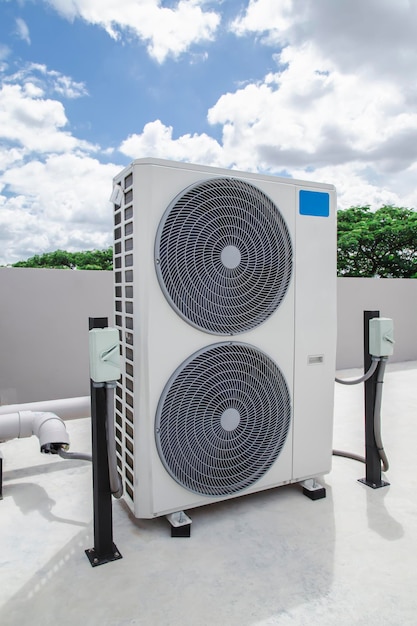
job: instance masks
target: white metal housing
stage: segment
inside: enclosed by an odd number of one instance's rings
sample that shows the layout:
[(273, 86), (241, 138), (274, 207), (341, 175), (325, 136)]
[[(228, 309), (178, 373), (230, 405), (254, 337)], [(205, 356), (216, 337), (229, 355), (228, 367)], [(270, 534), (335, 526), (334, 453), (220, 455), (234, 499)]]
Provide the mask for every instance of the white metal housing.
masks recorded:
[[(123, 479), (126, 500), (136, 517), (149, 518), (306, 479), (328, 472), (331, 466), (334, 376), (336, 344), (336, 260), (335, 191), (334, 186), (148, 158), (136, 160), (115, 178), (113, 196), (115, 233), (114, 244), (116, 325), (120, 332), (122, 360), (122, 376), (116, 391), (116, 435), (118, 463)], [(159, 225), (174, 199), (192, 184), (223, 178), (244, 181), (260, 190), (274, 203), (288, 228), (293, 252), (291, 281), (279, 306), (267, 319), (253, 328), (229, 337), (229, 341), (254, 347), (266, 355), (278, 366), (286, 381), (291, 399), (291, 420), (285, 443), (271, 467), (250, 486), (236, 492), (213, 496), (202, 495), (184, 487), (169, 474), (161, 461), (155, 438), (155, 422), (159, 401), (170, 378), (191, 355), (228, 341), (224, 334), (205, 332), (184, 320), (168, 301), (158, 281), (155, 248)], [(222, 264), (232, 269), (239, 263), (240, 255), (235, 246), (224, 246)], [(222, 427), (232, 430), (236, 427), (236, 412), (224, 411)]]

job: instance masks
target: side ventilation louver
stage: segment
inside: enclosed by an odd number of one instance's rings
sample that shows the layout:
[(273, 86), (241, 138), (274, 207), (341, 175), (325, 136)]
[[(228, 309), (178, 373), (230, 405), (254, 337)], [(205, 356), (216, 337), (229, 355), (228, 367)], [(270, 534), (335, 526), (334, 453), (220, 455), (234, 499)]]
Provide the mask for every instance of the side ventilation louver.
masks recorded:
[(114, 259), (115, 281), (115, 324), (119, 331), (121, 353), (124, 370), (116, 389), (115, 416), (116, 424), (115, 435), (118, 466), (122, 476), (125, 493), (134, 501), (134, 416), (133, 412), (134, 400), (134, 376), (133, 361), (134, 351), (133, 328), (133, 228), (133, 175), (131, 173), (124, 178), (120, 205), (114, 204)]

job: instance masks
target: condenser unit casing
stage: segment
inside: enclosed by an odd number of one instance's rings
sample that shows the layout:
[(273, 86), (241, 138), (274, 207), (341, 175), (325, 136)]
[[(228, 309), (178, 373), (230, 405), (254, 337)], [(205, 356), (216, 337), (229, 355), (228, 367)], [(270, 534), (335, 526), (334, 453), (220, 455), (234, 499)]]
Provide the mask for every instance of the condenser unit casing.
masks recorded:
[(122, 373), (116, 392), (116, 443), (119, 469), (123, 479), (125, 498), (135, 517), (150, 518), (311, 478), (331, 471), (334, 374), (336, 343), (336, 259), (335, 188), (330, 185), (147, 158), (137, 160), (115, 177), (112, 197), (114, 216), (115, 321), (120, 333)]

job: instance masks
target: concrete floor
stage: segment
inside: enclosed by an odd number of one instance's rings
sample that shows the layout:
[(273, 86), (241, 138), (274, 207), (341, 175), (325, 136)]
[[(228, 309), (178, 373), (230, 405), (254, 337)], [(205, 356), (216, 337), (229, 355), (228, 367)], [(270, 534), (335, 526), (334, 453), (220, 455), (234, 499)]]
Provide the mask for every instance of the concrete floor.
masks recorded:
[[(37, 438), (11, 441), (1, 445), (4, 461), (4, 499), (0, 503), (0, 623), (4, 626), (75, 624), (113, 626), (136, 624), (170, 626), (237, 625), (241, 626), (356, 625), (417, 625), (417, 378), (417, 362), (388, 365), (382, 407), (384, 444), (392, 466), (385, 477), (392, 485), (375, 491), (357, 482), (365, 474), (362, 463), (334, 456), (332, 472), (324, 478), (328, 498), (314, 502), (302, 496), (299, 486), (289, 486), (190, 511), (193, 522), (191, 539), (172, 539), (166, 520), (136, 521), (122, 501), (114, 501), (114, 539), (124, 559), (92, 569), (83, 550), (93, 546), (91, 466), (83, 461), (69, 461), (39, 455)], [(363, 387), (336, 386), (334, 447), (363, 454)], [(73, 450), (88, 452), (90, 445), (89, 419), (67, 422)], [(338, 372), (340, 376), (360, 375), (360, 371)]]

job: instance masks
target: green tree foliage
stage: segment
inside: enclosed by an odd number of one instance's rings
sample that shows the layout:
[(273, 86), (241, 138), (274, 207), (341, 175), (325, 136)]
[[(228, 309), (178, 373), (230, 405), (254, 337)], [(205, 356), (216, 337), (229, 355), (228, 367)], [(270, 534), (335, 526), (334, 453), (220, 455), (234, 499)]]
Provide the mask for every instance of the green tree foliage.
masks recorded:
[(417, 213), (411, 209), (389, 206), (384, 206), (373, 213), (368, 206), (351, 208), (338, 211), (337, 221), (338, 241), (338, 275), (349, 277), (386, 277), (417, 278)]
[[(384, 206), (374, 212), (367, 206), (358, 206), (338, 211), (337, 220), (338, 255), (338, 275), (349, 277), (386, 277), (417, 278), (417, 213), (411, 209), (389, 206)], [(105, 250), (96, 250), (72, 253), (60, 250), (32, 257), (26, 261), (15, 263), (13, 267), (48, 268), (90, 270), (113, 270), (112, 251), (111, 247)]]
[(60, 250), (39, 255), (34, 256), (25, 261), (21, 261), (13, 264), (13, 267), (40, 268), (68, 269), (87, 270), (113, 270), (112, 247), (105, 250), (97, 250), (78, 252), (73, 253)]

